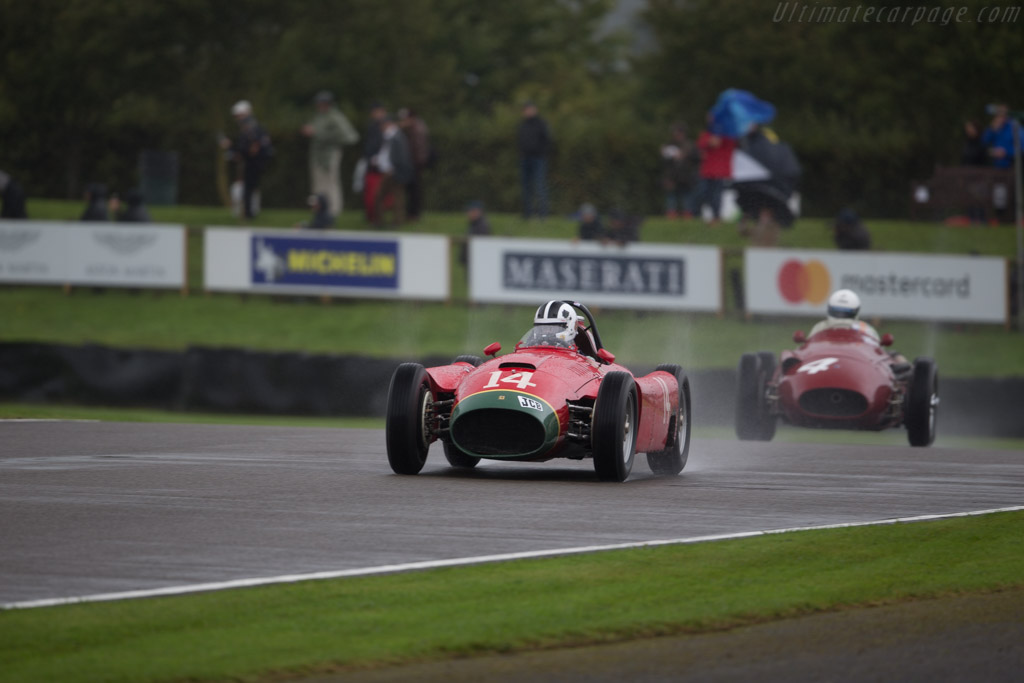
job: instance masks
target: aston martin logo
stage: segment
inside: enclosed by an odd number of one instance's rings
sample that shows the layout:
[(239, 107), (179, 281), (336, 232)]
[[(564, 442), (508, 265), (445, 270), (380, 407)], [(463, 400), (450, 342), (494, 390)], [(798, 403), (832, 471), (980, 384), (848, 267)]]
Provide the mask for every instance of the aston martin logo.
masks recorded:
[(157, 235), (136, 233), (132, 234), (125, 234), (118, 232), (96, 232), (93, 237), (96, 242), (121, 255), (133, 254), (154, 244), (157, 239)]
[(17, 251), (30, 244), (38, 240), (41, 233), (37, 230), (26, 228), (18, 228), (20, 229), (0, 230), (0, 250), (7, 251)]

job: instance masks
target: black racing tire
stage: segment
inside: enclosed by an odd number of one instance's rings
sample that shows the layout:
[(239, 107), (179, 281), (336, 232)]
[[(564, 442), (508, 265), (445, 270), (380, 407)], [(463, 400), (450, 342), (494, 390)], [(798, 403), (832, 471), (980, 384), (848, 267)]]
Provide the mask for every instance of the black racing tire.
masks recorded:
[(926, 357), (915, 359), (905, 406), (905, 421), (910, 445), (916, 447), (927, 447), (933, 443), (936, 435), (937, 409), (939, 401), (938, 392), (939, 383), (937, 367), (933, 359)]
[(764, 375), (766, 383), (773, 380), (777, 363), (777, 359), (774, 353), (766, 351), (762, 351), (757, 353), (760, 364), (760, 370)]
[(479, 457), (472, 456), (459, 449), (455, 444), (448, 442), (444, 442), (444, 456), (452, 467), (463, 469), (470, 469), (475, 468), (480, 461)]
[(475, 367), (479, 367), (483, 362), (481, 358), (470, 354), (466, 354), (457, 356), (452, 362), (453, 364), (462, 362), (471, 364)]
[(433, 400), (425, 368), (417, 363), (404, 363), (395, 370), (389, 389), (386, 422), (386, 447), (389, 464), (396, 474), (417, 475), (424, 466), (431, 439), (427, 422)]
[(765, 396), (767, 384), (772, 378), (774, 367), (774, 356), (767, 373), (762, 364), (762, 355), (771, 355), (763, 351), (759, 354), (746, 353), (742, 355), (738, 367), (737, 398), (735, 422), (735, 430), (739, 440), (769, 441), (775, 436), (777, 417), (769, 412)]
[(657, 366), (656, 370), (667, 372), (675, 376), (679, 393), (678, 406), (669, 427), (669, 434), (665, 450), (647, 453), (647, 462), (652, 472), (659, 476), (677, 476), (683, 469), (687, 461), (691, 434), (691, 420), (692, 410), (690, 386), (688, 378), (679, 365), (665, 364)]
[(639, 411), (636, 386), (633, 376), (626, 372), (615, 371), (607, 373), (601, 383), (595, 403), (591, 433), (592, 449), (595, 472), (600, 480), (622, 482), (628, 477), (635, 457)]

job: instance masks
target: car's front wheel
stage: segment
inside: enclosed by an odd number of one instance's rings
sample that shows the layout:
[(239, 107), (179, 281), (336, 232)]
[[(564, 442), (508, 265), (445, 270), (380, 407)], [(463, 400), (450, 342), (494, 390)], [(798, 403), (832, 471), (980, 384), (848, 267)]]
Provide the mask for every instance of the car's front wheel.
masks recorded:
[(688, 458), (691, 430), (691, 405), (689, 380), (679, 365), (659, 365), (656, 370), (667, 372), (675, 376), (678, 388), (678, 406), (672, 418), (666, 443), (666, 448), (661, 451), (647, 453), (648, 466), (653, 473), (660, 476), (676, 476), (682, 471)]
[(595, 404), (591, 434), (593, 460), (596, 474), (603, 481), (624, 481), (629, 475), (634, 460), (637, 440), (637, 424), (638, 414), (637, 393), (634, 379), (628, 372), (608, 372), (601, 383)]
[(418, 474), (424, 465), (431, 440), (429, 421), (433, 413), (433, 396), (430, 390), (425, 367), (415, 363), (404, 363), (397, 368), (392, 378), (389, 390), (385, 431), (387, 456), (390, 465), (395, 473), (409, 475)]
[(748, 353), (741, 356), (738, 368), (737, 400), (735, 422), (735, 430), (739, 439), (744, 440), (770, 441), (774, 436), (776, 429), (776, 416), (769, 411), (766, 398), (766, 389), (774, 371), (774, 356), (763, 352), (758, 354)]
[(905, 420), (910, 446), (923, 447), (933, 444), (936, 432), (936, 423), (938, 403), (938, 371), (933, 358), (916, 358), (905, 407)]

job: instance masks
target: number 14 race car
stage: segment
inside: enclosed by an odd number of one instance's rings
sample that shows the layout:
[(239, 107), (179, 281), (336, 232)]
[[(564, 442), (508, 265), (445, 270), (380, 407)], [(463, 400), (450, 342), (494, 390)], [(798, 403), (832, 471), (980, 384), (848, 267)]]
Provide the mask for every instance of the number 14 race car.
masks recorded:
[(483, 459), (539, 462), (555, 458), (592, 459), (599, 480), (622, 481), (629, 476), (637, 452), (644, 453), (653, 473), (671, 477), (682, 471), (688, 457), (691, 427), (690, 385), (687, 377), (678, 365), (663, 365), (644, 377), (636, 377), (623, 366), (615, 364), (615, 356), (603, 347), (592, 313), (579, 302), (551, 301), (538, 308), (533, 325), (509, 355), (496, 357), (501, 345), (493, 342), (483, 352), (492, 358), (485, 362), (474, 356), (458, 356), (451, 365), (426, 368), (413, 362), (400, 365), (394, 373), (389, 390), (386, 425), (387, 459), (397, 474), (418, 474), (424, 465), (431, 442), (441, 441), (448, 464), (458, 468), (473, 468)]

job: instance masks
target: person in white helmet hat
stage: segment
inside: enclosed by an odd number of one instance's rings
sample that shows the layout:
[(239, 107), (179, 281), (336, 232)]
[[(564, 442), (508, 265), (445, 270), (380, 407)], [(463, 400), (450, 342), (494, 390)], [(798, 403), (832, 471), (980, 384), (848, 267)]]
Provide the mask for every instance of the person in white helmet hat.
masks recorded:
[(252, 218), (258, 214), (260, 205), (259, 184), (266, 165), (273, 153), (270, 137), (254, 117), (251, 103), (246, 100), (240, 100), (233, 105), (231, 112), (239, 125), (239, 135), (232, 141), (225, 137), (221, 139), (221, 146), (230, 153), (232, 160), (238, 162), (240, 178), (243, 186), (243, 215), (247, 218)]
[[(848, 329), (857, 331), (874, 342), (879, 344), (880, 336), (875, 328), (869, 324), (858, 319), (861, 307), (860, 297), (850, 289), (840, 289), (833, 293), (829, 298), (827, 306), (827, 315), (826, 319), (817, 323), (811, 330), (810, 337), (825, 330), (834, 329)], [(906, 357), (897, 352), (890, 352), (893, 364), (901, 366), (907, 363)]]
[(811, 336), (827, 329), (850, 329), (859, 331), (877, 341), (880, 339), (879, 334), (871, 325), (859, 320), (861, 304), (859, 296), (850, 289), (841, 289), (834, 292), (828, 299), (826, 319), (817, 323), (811, 330)]
[(579, 316), (571, 305), (562, 301), (549, 301), (538, 308), (534, 317), (534, 326), (524, 335), (519, 344), (527, 347), (536, 346), (552, 346), (566, 348), (573, 347), (577, 332)]

